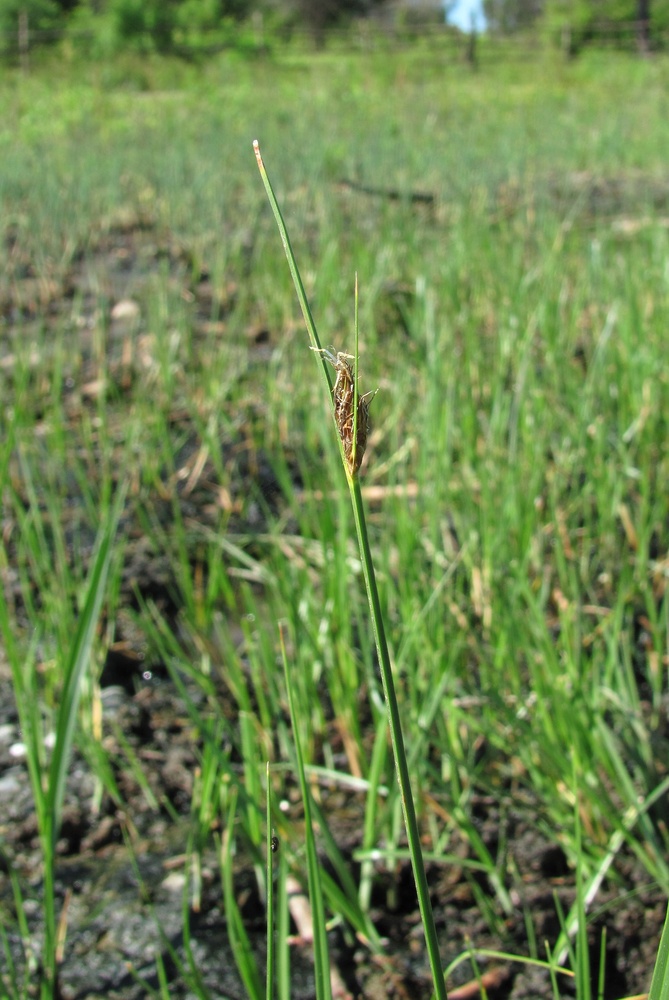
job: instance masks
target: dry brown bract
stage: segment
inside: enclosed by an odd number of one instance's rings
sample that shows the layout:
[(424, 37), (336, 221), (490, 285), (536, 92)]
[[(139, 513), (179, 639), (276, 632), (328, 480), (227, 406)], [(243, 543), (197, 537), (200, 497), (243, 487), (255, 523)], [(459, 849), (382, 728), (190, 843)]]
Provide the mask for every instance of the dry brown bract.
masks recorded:
[(354, 475), (359, 470), (366, 447), (370, 425), (369, 414), (369, 405), (375, 393), (368, 393), (364, 395), (358, 395), (357, 406), (357, 427), (354, 417), (355, 396), (354, 375), (349, 361), (354, 356), (341, 352), (334, 354), (331, 350), (311, 348), (323, 354), (333, 366), (337, 374), (333, 392), (335, 419), (343, 447), (350, 475)]

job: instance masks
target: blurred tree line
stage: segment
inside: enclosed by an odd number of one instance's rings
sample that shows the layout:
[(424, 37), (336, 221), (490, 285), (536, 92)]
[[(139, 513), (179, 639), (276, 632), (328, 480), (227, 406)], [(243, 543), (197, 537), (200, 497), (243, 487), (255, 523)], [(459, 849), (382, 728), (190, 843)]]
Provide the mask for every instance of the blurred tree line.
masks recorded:
[(556, 42), (569, 45), (573, 54), (587, 44), (605, 43), (629, 48), (635, 44), (643, 53), (660, 46), (669, 31), (669, 0), (483, 0), (483, 7), (489, 28), (494, 33), (505, 35), (539, 27), (548, 32)]
[(354, 18), (367, 16), (388, 0), (0, 0), (0, 34), (15, 36), (23, 19), (34, 39), (45, 39), (68, 30), (73, 38), (84, 33), (107, 43), (129, 44), (164, 52), (195, 44), (208, 35), (212, 45), (239, 37), (239, 26), (248, 23), (262, 24), (268, 32), (286, 36), (296, 29), (309, 30), (320, 44), (329, 29)]
[[(328, 31), (359, 18), (390, 12), (397, 18), (415, 19), (421, 8), (430, 13), (430, 21), (456, 4), (455, 0), (261, 0), (0, 0), (0, 50), (14, 50), (22, 35), (30, 37), (31, 44), (59, 39), (66, 33), (74, 40), (86, 38), (92, 43), (91, 52), (133, 46), (140, 49), (189, 54), (211, 51), (224, 45), (255, 48), (270, 41), (289, 38), (295, 31), (308, 31), (319, 46), (325, 43)], [(643, 52), (659, 46), (669, 31), (669, 0), (481, 0), (490, 33), (505, 36), (539, 29), (574, 53), (585, 45), (605, 42), (628, 46), (635, 43)]]

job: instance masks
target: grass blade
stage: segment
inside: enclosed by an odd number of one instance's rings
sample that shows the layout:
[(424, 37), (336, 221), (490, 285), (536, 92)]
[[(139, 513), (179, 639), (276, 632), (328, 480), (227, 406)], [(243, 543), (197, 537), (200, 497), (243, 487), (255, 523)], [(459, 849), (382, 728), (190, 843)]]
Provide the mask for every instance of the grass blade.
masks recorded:
[(395, 689), (372, 556), (368, 537), (359, 477), (348, 477), (367, 592), (388, 714), (391, 738), (409, 848), (428, 954), (434, 982), (436, 996), (442, 1000), (446, 1000), (446, 992), (440, 957), (438, 937), (434, 920), (420, 841), (420, 836), (410, 780), (399, 709)]
[(273, 1000), (275, 993), (275, 968), (274, 897), (273, 856), (276, 849), (275, 842), (272, 836), (272, 809), (270, 775), (270, 765), (268, 760), (266, 764), (266, 900), (267, 926), (267, 952), (266, 975), (266, 1000)]
[(229, 940), (238, 970), (248, 996), (252, 1000), (261, 1000), (263, 993), (262, 986), (251, 945), (234, 892), (232, 852), (233, 834), (237, 802), (237, 788), (231, 793), (229, 810), (226, 819), (226, 827), (222, 838), (220, 852), (220, 866), (224, 897), (226, 918)]
[(306, 776), (300, 740), (296, 699), (287, 659), (282, 629), (280, 627), (280, 639), (293, 733), (296, 756), (296, 761), (303, 802), (305, 827), (305, 840), (309, 889), (313, 920), (313, 939), (316, 995), (319, 1000), (331, 1000), (331, 990), (329, 970), (329, 960), (322, 886), (312, 821), (311, 804), (311, 795)]
[(669, 908), (668, 908), (654, 969), (649, 993), (648, 1000), (669, 1000)]
[(105, 592), (117, 527), (123, 503), (125, 490), (120, 489), (107, 522), (102, 526), (99, 535), (94, 560), (89, 572), (85, 601), (79, 616), (77, 627), (68, 659), (64, 666), (64, 682), (57, 722), (55, 744), (49, 767), (49, 787), (47, 801), (47, 816), (51, 827), (50, 833), (54, 852), (59, 828), (67, 774), (77, 718), (77, 711), (81, 690), (81, 682), (90, 663), (96, 628)]

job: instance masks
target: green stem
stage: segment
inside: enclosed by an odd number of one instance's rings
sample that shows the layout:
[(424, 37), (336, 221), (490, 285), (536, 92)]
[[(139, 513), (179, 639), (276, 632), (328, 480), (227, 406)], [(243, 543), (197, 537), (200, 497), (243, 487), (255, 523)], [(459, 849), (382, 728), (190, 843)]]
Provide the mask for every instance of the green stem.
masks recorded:
[[(341, 456), (351, 495), (358, 539), (388, 714), (393, 749), (410, 854), (436, 997), (440, 1000), (448, 1000), (439, 951), (439, 946), (425, 870), (400, 718), (371, 552), (368, 537), (361, 491), (357, 472), (351, 473), (340, 441)], [(262, 180), (278, 226), (291, 273), (312, 345), (320, 350), (320, 343), (285, 225), (256, 141), (253, 145)], [(358, 356), (357, 283), (356, 278), (356, 309), (355, 380), (357, 404), (357, 361)], [(328, 385), (331, 389), (327, 363), (323, 354), (318, 353)], [(357, 420), (357, 405), (354, 412)]]
[(297, 769), (301, 790), (304, 815), (306, 855), (310, 898), (313, 914), (313, 933), (315, 988), (317, 1000), (333, 1000), (329, 972), (329, 957), (323, 894), (311, 812), (311, 795), (306, 775), (299, 731), (298, 708), (286, 654), (283, 629), (280, 624), (279, 629), (282, 656), (295, 748)]
[(266, 895), (267, 929), (266, 991), (266, 1000), (273, 1000), (275, 993), (275, 927), (274, 904), (274, 876), (272, 826), (272, 793), (269, 760), (266, 764)]
[[(254, 141), (253, 146), (259, 170), (279, 231), (286, 255), (291, 275), (305, 323), (312, 345), (317, 352), (321, 352), (321, 344), (292, 249), (286, 226), (263, 162), (258, 142)], [(318, 353), (321, 363), (322, 370), (329, 388), (331, 389), (330, 369), (323, 353)]]
[(408, 768), (399, 708), (397, 700), (371, 551), (369, 542), (358, 474), (348, 478), (361, 557), (388, 715), (393, 750), (408, 843), (430, 965), (435, 986), (435, 993), (439, 1000), (447, 1000), (447, 996), (439, 951), (439, 945), (422, 853), (419, 831)]

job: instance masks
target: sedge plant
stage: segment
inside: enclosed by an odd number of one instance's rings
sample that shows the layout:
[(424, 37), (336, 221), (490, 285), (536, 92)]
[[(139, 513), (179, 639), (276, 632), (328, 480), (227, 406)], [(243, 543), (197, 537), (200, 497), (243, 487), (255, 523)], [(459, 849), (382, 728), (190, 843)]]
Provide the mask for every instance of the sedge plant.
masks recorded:
[[(351, 356), (340, 352), (335, 355), (322, 347), (311, 312), (283, 218), (261, 155), (259, 144), (255, 140), (254, 149), (260, 173), (279, 231), (312, 348), (320, 360), (324, 379), (333, 401), (333, 417), (351, 500), (383, 687), (406, 834), (435, 994), (438, 1000), (446, 1000), (447, 996), (439, 949), (439, 945), (427, 880), (400, 716), (366, 522), (359, 477), (359, 470), (367, 438), (369, 401), (358, 393), (358, 351), (357, 280), (356, 291), (354, 367), (349, 366)], [(332, 386), (329, 365), (335, 369), (337, 378)]]
[[(11, 668), (17, 708), (26, 746), (27, 760), (42, 855), (44, 936), (41, 957), (28, 962), (39, 981), (39, 1000), (49, 1000), (58, 995), (58, 966), (62, 954), (65, 931), (65, 908), (60, 916), (56, 888), (57, 843), (60, 831), (67, 779), (84, 679), (93, 659), (97, 627), (107, 588), (117, 529), (125, 495), (125, 488), (121, 488), (100, 528), (74, 635), (62, 664), (62, 688), (54, 721), (53, 749), (48, 754), (40, 706), (39, 673), (34, 642), (27, 651), (18, 647), (8, 608), (0, 591), (0, 632)], [(19, 927), (22, 919), (20, 892), (14, 882)]]

